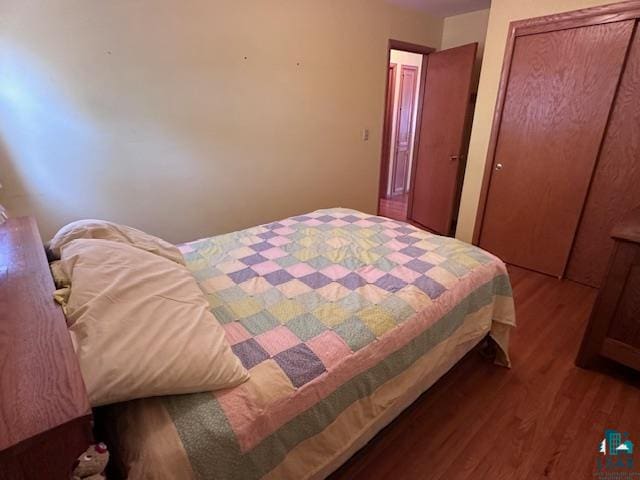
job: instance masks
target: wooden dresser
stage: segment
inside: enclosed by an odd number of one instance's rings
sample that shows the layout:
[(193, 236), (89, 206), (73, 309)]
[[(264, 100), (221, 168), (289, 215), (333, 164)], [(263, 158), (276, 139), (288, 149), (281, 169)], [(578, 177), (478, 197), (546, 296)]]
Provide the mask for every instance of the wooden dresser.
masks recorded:
[(631, 213), (625, 220), (614, 228), (611, 236), (616, 241), (607, 275), (591, 315), (576, 363), (578, 366), (589, 367), (600, 355), (640, 371), (640, 207)]
[(92, 443), (91, 422), (91, 411), (77, 360), (61, 309), (53, 300), (54, 286), (36, 222), (32, 217), (11, 218), (0, 226), (0, 480), (17, 479), (69, 479), (75, 459)]

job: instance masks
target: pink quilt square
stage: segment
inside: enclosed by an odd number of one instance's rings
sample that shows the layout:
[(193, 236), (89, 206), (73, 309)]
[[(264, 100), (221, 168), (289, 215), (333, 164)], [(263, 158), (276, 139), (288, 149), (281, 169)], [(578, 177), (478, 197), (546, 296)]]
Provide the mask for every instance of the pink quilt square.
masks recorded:
[(285, 269), (288, 273), (297, 278), (305, 276), (315, 272), (313, 268), (306, 264), (302, 263), (298, 263), (291, 266)]
[(287, 226), (285, 226), (273, 230), (273, 232), (279, 235), (287, 235), (291, 234), (295, 232), (295, 230)]
[(329, 225), (337, 227), (348, 225), (348, 222), (346, 222), (343, 220), (339, 218), (336, 219), (329, 222)]
[(369, 283), (374, 283), (386, 274), (378, 268), (371, 266), (367, 266), (357, 269), (357, 273)]
[(407, 245), (398, 241), (394, 239), (384, 244), (384, 245), (389, 248), (395, 251), (400, 250), (406, 247), (407, 247)]
[(327, 267), (321, 270), (320, 272), (335, 281), (348, 275), (351, 271), (339, 264), (335, 264)]
[(329, 370), (345, 357), (348, 357), (352, 353), (350, 349), (343, 339), (332, 330), (327, 330), (306, 342), (308, 347), (321, 359), (324, 364), (326, 369)]
[(303, 223), (308, 226), (317, 226), (322, 224), (322, 222), (314, 218), (312, 218), (312, 219), (304, 221)]
[(255, 340), (272, 356), (273, 356), (281, 352), (301, 343), (297, 336), (290, 330), (286, 327), (282, 325), (255, 337)]
[(355, 222), (353, 224), (361, 227), (368, 227), (374, 225), (374, 223), (368, 220), (362, 219)]
[(381, 223), (380, 225), (386, 228), (393, 229), (398, 228), (398, 223), (392, 220)]
[(278, 247), (292, 242), (292, 241), (285, 237), (281, 236), (276, 236), (266, 241), (272, 245), (277, 246), (279, 246)]
[(178, 246), (179, 251), (183, 254), (193, 252), (194, 250), (194, 248), (189, 244), (185, 244)]
[(237, 322), (230, 322), (232, 323), (222, 324), (223, 328), (225, 331), (226, 337), (230, 344), (233, 345), (242, 342), (251, 338), (251, 334), (245, 329), (243, 325)]
[(408, 283), (412, 283), (414, 281), (420, 276), (420, 274), (404, 266), (397, 266), (389, 272), (392, 275), (403, 280)]
[(273, 261), (269, 260), (269, 261), (264, 262), (250, 266), (254, 271), (260, 275), (265, 275), (275, 271), (281, 269), (281, 267)]
[(267, 250), (260, 252), (261, 255), (269, 259), (275, 259), (287, 256), (287, 253), (285, 252), (281, 249), (277, 247), (274, 247)]
[(387, 258), (392, 261), (401, 265), (406, 263), (412, 260), (414, 258), (397, 251), (396, 251), (386, 255), (386, 259)]

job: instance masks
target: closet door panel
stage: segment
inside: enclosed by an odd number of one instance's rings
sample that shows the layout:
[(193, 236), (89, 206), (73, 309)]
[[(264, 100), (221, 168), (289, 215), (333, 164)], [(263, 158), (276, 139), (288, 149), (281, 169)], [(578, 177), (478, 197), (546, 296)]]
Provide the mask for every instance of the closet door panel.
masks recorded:
[(605, 275), (614, 244), (610, 236), (613, 226), (624, 218), (627, 213), (640, 205), (640, 36), (636, 28), (609, 122), (581, 221), (579, 226), (567, 271), (567, 278), (596, 287), (600, 286)]
[(484, 220), (480, 236), (480, 245), (509, 263), (557, 276), (563, 275), (569, 255), (629, 42), (633, 29), (633, 20), (516, 37), (489, 187)]

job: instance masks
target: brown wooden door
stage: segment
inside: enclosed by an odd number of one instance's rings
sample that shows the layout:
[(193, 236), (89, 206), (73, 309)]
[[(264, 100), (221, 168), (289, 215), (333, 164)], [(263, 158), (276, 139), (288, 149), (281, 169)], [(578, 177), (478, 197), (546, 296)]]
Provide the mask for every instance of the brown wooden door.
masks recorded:
[(599, 157), (570, 258), (566, 274), (567, 278), (595, 287), (600, 287), (605, 275), (614, 244), (610, 234), (615, 224), (623, 219), (633, 209), (640, 206), (640, 35), (636, 29), (630, 48)]
[(413, 133), (413, 121), (417, 82), (417, 73), (418, 69), (414, 66), (402, 65), (397, 106), (396, 125), (396, 136), (392, 176), (392, 195), (396, 195), (405, 193), (407, 188), (408, 172)]
[(633, 28), (633, 20), (516, 37), (496, 147), (483, 224), (480, 234), (480, 245), (509, 263), (557, 276), (563, 275), (578, 223)]
[(416, 143), (417, 152), (413, 169), (409, 199), (408, 214), (409, 220), (438, 233), (446, 235), (450, 234), (451, 230), (458, 189), (458, 179), (462, 169), (460, 165), (463, 145), (465, 124), (470, 97), (472, 74), (478, 44), (474, 43), (430, 54), (427, 57), (425, 80), (423, 88), (423, 102), (419, 128)]

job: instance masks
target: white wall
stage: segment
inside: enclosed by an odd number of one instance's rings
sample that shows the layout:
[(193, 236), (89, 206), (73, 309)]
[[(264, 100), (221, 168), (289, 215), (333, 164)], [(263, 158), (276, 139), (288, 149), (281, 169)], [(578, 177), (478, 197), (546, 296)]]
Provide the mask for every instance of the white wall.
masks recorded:
[(476, 57), (476, 62), (474, 71), (473, 88), (474, 94), (477, 90), (480, 73), (489, 18), (490, 10), (486, 9), (448, 17), (444, 19), (443, 33), (441, 45), (441, 49), (447, 49), (471, 43), (478, 42), (478, 47)]
[[(439, 47), (444, 20), (377, 0), (188, 0), (51, 0), (43, 1), (3, 0), (0, 4), (0, 181), (4, 186), (0, 198), (12, 215), (35, 214), (46, 238), (65, 222), (84, 217), (104, 218), (134, 226), (177, 242), (233, 230), (323, 207), (341, 206), (376, 212), (388, 42), (390, 38)], [(370, 128), (370, 140), (362, 141), (362, 129)]]
[(397, 123), (397, 109), (400, 96), (400, 89), (402, 65), (405, 65), (418, 67), (417, 76), (416, 93), (414, 103), (412, 122), (412, 127), (411, 146), (409, 154), (409, 164), (407, 174), (407, 188), (409, 188), (410, 176), (413, 158), (415, 134), (415, 130), (418, 108), (419, 92), (423, 55), (392, 49), (390, 53), (390, 63), (395, 63), (396, 65), (393, 100), (393, 112), (390, 139), (389, 172), (387, 186), (387, 195), (391, 194), (392, 173), (394, 163)]

